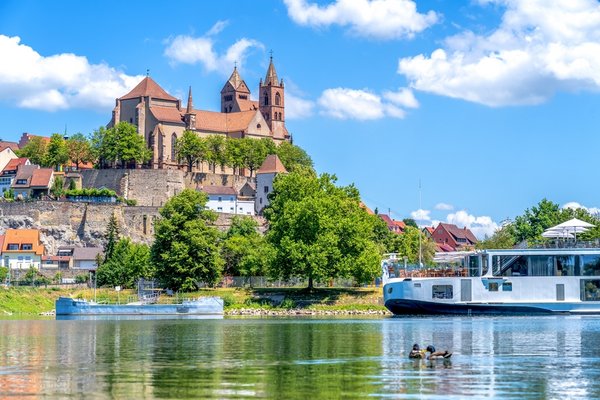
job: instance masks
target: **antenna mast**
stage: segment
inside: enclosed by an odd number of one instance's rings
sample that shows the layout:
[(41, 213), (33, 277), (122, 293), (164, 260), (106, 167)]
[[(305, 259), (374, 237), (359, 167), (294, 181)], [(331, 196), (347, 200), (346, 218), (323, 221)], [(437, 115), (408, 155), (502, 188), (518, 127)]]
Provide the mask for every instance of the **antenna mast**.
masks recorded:
[[(421, 233), (421, 229), (422, 228), (418, 227), (419, 232), (418, 236), (419, 240), (419, 268), (421, 268), (423, 267), (422, 260), (422, 252)], [(421, 201), (421, 179), (419, 179), (419, 210), (423, 209), (422, 208)]]

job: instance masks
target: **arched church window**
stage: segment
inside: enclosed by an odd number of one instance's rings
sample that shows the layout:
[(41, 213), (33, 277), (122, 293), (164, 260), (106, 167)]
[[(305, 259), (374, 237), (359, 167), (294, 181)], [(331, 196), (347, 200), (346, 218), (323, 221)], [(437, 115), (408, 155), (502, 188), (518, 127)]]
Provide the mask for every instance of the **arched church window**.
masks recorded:
[(275, 105), (279, 106), (281, 101), (281, 97), (279, 93), (276, 93), (275, 98)]
[(176, 159), (176, 145), (177, 137), (175, 133), (172, 134), (171, 143), (171, 158), (174, 162)]
[(264, 105), (266, 106), (269, 105), (269, 99), (267, 94), (265, 92), (263, 104)]

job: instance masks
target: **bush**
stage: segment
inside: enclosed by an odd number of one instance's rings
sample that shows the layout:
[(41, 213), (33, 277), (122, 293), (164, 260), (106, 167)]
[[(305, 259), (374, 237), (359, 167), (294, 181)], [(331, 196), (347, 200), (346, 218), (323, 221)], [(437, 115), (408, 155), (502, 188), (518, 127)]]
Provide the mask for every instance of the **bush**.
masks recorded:
[(96, 188), (84, 188), (82, 189), (71, 189), (66, 191), (65, 194), (68, 197), (86, 196), (87, 197), (117, 197), (116, 193), (112, 190), (105, 188), (100, 189)]
[(9, 269), (6, 267), (0, 267), (0, 283), (6, 282), (5, 281), (9, 273)]
[(75, 277), (75, 282), (79, 284), (88, 282), (89, 278), (90, 277), (86, 274), (80, 274)]

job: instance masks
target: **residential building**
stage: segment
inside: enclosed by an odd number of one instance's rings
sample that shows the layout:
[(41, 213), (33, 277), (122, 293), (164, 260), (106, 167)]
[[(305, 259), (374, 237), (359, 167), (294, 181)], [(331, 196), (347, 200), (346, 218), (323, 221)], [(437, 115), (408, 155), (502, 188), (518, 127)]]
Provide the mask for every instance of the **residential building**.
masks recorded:
[[(182, 106), (181, 101), (168, 93), (151, 78), (147, 76), (130, 92), (117, 99), (109, 127), (124, 121), (136, 125), (139, 133), (143, 136), (148, 147), (152, 150), (153, 158), (147, 166), (157, 169), (178, 169), (180, 165), (175, 149), (176, 140), (181, 137), (185, 130), (190, 130), (202, 137), (217, 135), (232, 138), (270, 138), (276, 143), (292, 140), (285, 126), (285, 94), (283, 81), (279, 80), (271, 57), (265, 80), (259, 82), (259, 101), (251, 100), (249, 89), (236, 67), (221, 91), (221, 110), (218, 112), (194, 109), (192, 91), (190, 86), (186, 108)], [(207, 163), (200, 163), (199, 170), (207, 167)], [(233, 171), (228, 168), (221, 172), (229, 173)]]
[(391, 232), (399, 234), (403, 233), (406, 227), (406, 224), (402, 221), (393, 220), (389, 215), (385, 214), (378, 214), (378, 215), (386, 224), (388, 228)]
[(432, 227), (424, 227), (422, 230), (423, 234), (428, 238), (432, 238), (433, 232), (434, 232), (434, 228)]
[(206, 204), (206, 208), (221, 213), (248, 215), (254, 215), (254, 203), (253, 199), (240, 199), (238, 192), (233, 187), (229, 187), (212, 185), (213, 186), (205, 186), (201, 188), (201, 191), (207, 194), (208, 200)]
[(54, 180), (54, 171), (50, 168), (41, 168), (36, 165), (26, 165), (19, 168), (11, 186), (14, 192), (15, 197), (24, 199), (31, 198), (38, 198), (49, 194), (49, 192)]
[(12, 147), (8, 145), (3, 145), (3, 143), (8, 143), (6, 142), (1, 142), (0, 140), (0, 171), (2, 171), (6, 166), (9, 162), (10, 160), (18, 158), (14, 151)]
[(263, 210), (269, 203), (268, 195), (273, 191), (273, 183), (277, 175), (283, 173), (288, 173), (278, 156), (273, 154), (267, 156), (263, 163), (256, 173), (256, 187), (255, 208), (257, 215), (262, 215)]
[(97, 261), (100, 255), (101, 258), (103, 254), (103, 249), (99, 247), (74, 247), (72, 255), (73, 262), (72, 267), (74, 269), (91, 271), (95, 271), (98, 265)]
[(41, 259), (41, 267), (45, 269), (55, 269), (66, 270), (71, 268), (72, 258), (71, 256), (63, 255), (44, 255)]
[(2, 193), (10, 189), (19, 168), (23, 165), (31, 165), (29, 158), (16, 158), (10, 160), (5, 167), (1, 170), (0, 179), (0, 189)]
[(42, 257), (45, 253), (45, 249), (40, 240), (40, 232), (36, 229), (7, 229), (4, 238), (2, 245), (2, 265), (11, 269), (24, 269), (35, 268), (39, 269), (41, 266)]
[(443, 223), (439, 223), (432, 234), (432, 238), (436, 244), (446, 244), (456, 251), (460, 251), (474, 249), (475, 245), (478, 241), (472, 232), (468, 228), (464, 227), (462, 229), (453, 224)]

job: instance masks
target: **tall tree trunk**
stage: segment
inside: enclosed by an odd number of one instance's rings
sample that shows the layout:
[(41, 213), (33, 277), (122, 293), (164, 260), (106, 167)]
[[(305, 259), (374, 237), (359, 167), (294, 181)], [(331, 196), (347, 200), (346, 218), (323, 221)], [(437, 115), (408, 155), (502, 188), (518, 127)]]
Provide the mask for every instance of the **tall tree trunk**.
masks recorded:
[(312, 291), (314, 287), (314, 284), (312, 275), (309, 276), (308, 287), (309, 291)]

